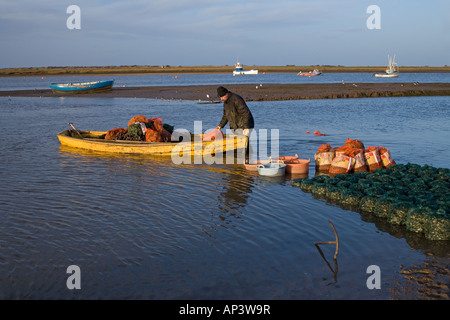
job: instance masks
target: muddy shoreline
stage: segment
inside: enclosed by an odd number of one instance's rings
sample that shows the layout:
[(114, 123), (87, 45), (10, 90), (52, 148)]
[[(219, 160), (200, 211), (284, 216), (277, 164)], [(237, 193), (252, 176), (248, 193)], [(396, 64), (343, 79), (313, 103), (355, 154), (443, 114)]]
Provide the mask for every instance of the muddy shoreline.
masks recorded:
[[(356, 98), (379, 97), (429, 96), (450, 96), (450, 83), (336, 83), (331, 84), (234, 84), (224, 85), (228, 89), (240, 95), (247, 101), (266, 101), (289, 100), (314, 99)], [(110, 91), (94, 93), (76, 94), (64, 94), (54, 93), (49, 89), (22, 90), (0, 91), (0, 96), (7, 97), (96, 97), (119, 98), (138, 98), (180, 100), (193, 100), (207, 102), (217, 102), (217, 85), (197, 85), (193, 86), (161, 86), (139, 87), (115, 87)]]

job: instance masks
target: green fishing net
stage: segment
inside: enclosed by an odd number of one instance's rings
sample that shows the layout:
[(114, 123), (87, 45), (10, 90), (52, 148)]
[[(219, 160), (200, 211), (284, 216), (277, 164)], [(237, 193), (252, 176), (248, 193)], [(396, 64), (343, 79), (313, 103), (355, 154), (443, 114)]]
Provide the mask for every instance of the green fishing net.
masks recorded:
[(340, 205), (344, 208), (348, 209), (349, 208), (359, 208), (361, 200), (364, 196), (365, 195), (361, 192), (356, 190), (348, 189), (341, 193)]
[(358, 172), (351, 174), (339, 174), (332, 177), (322, 174), (309, 179), (307, 178), (292, 182), (292, 185), (300, 187), (303, 191), (311, 193), (316, 197), (325, 199), (344, 208), (366, 213), (370, 213), (374, 216), (387, 219), (389, 224), (405, 226), (408, 231), (422, 233), (429, 239), (435, 240), (450, 239), (450, 169), (432, 167), (428, 165), (421, 166), (417, 164), (396, 164), (386, 168), (378, 169), (371, 173), (367, 172)]
[(375, 208), (378, 198), (377, 196), (366, 196), (362, 198), (361, 199), (359, 209), (361, 212), (368, 213), (373, 213), (375, 210)]
[(431, 214), (432, 213), (431, 209), (423, 207), (416, 207), (409, 212), (406, 223), (407, 230), (412, 232), (421, 233), (425, 231), (425, 218), (427, 214)]
[(424, 230), (426, 238), (432, 240), (450, 240), (450, 215), (446, 214), (446, 213), (443, 209), (439, 209), (432, 213), (428, 213), (425, 218), (425, 223)]
[(140, 124), (141, 123), (134, 123), (136, 124), (129, 125), (127, 131), (130, 136), (135, 137), (139, 137), (139, 138), (144, 136), (143, 131), (142, 133), (142, 128)]
[(399, 201), (401, 202), (396, 202), (392, 204), (391, 204), (390, 208), (388, 212), (388, 223), (396, 225), (406, 225), (406, 221), (410, 210), (414, 208), (414, 206), (411, 202), (407, 201)]

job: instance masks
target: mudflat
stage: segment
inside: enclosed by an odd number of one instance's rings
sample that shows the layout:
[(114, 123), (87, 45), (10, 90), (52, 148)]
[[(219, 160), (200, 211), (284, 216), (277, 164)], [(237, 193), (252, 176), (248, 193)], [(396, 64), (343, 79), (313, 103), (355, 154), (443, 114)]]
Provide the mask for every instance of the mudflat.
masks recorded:
[[(288, 100), (315, 99), (356, 98), (373, 97), (429, 96), (450, 96), (450, 83), (353, 83), (313, 84), (254, 84), (223, 84), (227, 89), (240, 95), (247, 101), (265, 101)], [(137, 87), (113, 87), (110, 91), (95, 93), (70, 93), (64, 94), (54, 93), (49, 89), (22, 90), (0, 91), (0, 96), (13, 97), (56, 97), (60, 96), (85, 97), (136, 98), (179, 100), (196, 100), (206, 102), (217, 102), (217, 85), (195, 85), (193, 86), (159, 86)]]

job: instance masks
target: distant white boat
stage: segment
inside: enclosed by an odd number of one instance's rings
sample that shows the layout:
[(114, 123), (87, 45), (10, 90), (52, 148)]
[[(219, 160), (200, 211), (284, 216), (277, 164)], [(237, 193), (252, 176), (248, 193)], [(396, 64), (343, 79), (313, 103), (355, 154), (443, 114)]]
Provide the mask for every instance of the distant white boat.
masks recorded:
[(233, 76), (238, 75), (254, 75), (258, 74), (258, 69), (247, 70), (243, 70), (243, 66), (241, 63), (237, 62), (235, 65), (235, 69), (233, 72)]
[(395, 54), (393, 59), (392, 57), (392, 60), (388, 54), (388, 58), (389, 64), (385, 72), (386, 73), (374, 73), (373, 76), (378, 77), (392, 78), (400, 76), (399, 75), (399, 70), (398, 65), (395, 61)]

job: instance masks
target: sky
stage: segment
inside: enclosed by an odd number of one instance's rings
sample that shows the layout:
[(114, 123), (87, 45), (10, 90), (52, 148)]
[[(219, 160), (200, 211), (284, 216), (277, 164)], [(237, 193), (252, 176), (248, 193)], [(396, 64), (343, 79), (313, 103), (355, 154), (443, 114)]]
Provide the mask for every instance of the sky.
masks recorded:
[[(385, 66), (388, 62), (388, 55), (395, 55), (399, 66), (437, 66), (450, 65), (450, 0), (369, 0), (276, 0), (238, 0), (127, 0), (0, 0), (0, 68), (63, 66), (112, 66), (129, 65), (214, 66), (233, 65), (238, 61), (247, 66), (324, 65), (365, 66)], [(72, 5), (78, 6), (79, 14), (67, 9)], [(368, 7), (373, 5), (379, 6), (379, 15)]]

